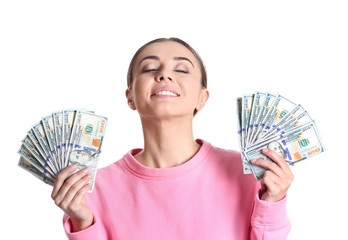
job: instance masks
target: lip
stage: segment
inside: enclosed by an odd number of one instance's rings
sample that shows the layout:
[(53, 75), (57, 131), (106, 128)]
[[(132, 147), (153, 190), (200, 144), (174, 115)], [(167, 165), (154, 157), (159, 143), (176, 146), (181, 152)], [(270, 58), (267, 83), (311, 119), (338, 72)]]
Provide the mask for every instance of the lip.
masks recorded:
[[(177, 95), (177, 97), (180, 97), (180, 94), (174, 89), (168, 86), (161, 86), (163, 87), (159, 87), (154, 90), (151, 95), (152, 96), (156, 96), (156, 92), (157, 93), (161, 91), (169, 91)], [(162, 97), (166, 95), (160, 95), (158, 96), (162, 96)], [(170, 96), (173, 97), (175, 96)]]

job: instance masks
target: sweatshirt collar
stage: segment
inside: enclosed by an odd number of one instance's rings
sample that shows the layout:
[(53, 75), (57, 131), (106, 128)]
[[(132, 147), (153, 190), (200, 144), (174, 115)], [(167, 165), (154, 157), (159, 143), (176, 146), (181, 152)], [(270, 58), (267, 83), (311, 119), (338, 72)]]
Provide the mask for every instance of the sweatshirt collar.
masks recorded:
[(142, 150), (141, 148), (131, 150), (125, 154), (121, 161), (126, 168), (133, 174), (141, 178), (147, 179), (151, 179), (155, 180), (172, 178), (189, 172), (197, 167), (202, 163), (203, 163), (206, 158), (212, 147), (211, 144), (201, 139), (194, 140), (201, 146), (197, 153), (190, 159), (184, 163), (180, 165), (174, 167), (166, 168), (154, 168), (143, 165), (136, 160), (134, 156)]

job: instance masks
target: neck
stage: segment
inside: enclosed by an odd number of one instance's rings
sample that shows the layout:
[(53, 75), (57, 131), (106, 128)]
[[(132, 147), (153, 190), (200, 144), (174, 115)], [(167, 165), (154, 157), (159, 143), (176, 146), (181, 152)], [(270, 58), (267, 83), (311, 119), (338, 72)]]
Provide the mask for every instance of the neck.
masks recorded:
[(177, 166), (189, 160), (199, 150), (200, 144), (196, 143), (193, 137), (192, 124), (192, 120), (182, 119), (181, 120), (175, 119), (165, 120), (141, 119), (144, 137), (144, 149), (134, 157), (143, 165), (156, 168), (165, 168)]

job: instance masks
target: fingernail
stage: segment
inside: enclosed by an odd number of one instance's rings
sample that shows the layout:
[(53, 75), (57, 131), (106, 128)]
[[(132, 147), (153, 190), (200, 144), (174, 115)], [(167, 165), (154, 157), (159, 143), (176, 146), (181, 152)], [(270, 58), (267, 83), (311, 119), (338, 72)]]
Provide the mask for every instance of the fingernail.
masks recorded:
[(264, 151), (262, 152), (267, 153), (269, 150), (270, 149), (266, 148), (262, 150)]
[(86, 168), (82, 170), (84, 172), (82, 173), (87, 173), (88, 172), (88, 168)]
[(256, 159), (252, 159), (251, 162), (251, 163), (255, 163), (256, 161)]
[(72, 170), (73, 169), (77, 169), (78, 166), (76, 164), (72, 164), (74, 165), (71, 165)]

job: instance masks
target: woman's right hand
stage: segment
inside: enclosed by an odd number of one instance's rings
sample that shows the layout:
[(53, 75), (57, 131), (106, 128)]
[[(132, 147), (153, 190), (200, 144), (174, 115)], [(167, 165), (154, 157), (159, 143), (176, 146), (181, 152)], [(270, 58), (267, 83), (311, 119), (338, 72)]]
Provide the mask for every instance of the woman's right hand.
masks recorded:
[[(87, 191), (91, 188), (91, 184), (86, 184), (92, 179), (92, 175), (88, 174), (88, 169), (81, 170), (71, 176), (70, 175), (77, 170), (77, 165), (71, 165), (62, 170), (57, 176), (56, 179), (51, 196), (57, 206), (61, 208), (70, 218), (72, 226), (72, 232), (76, 232), (86, 228), (92, 225), (93, 221), (93, 213), (87, 205), (85, 199), (85, 195)], [(70, 177), (67, 179), (68, 175)]]

